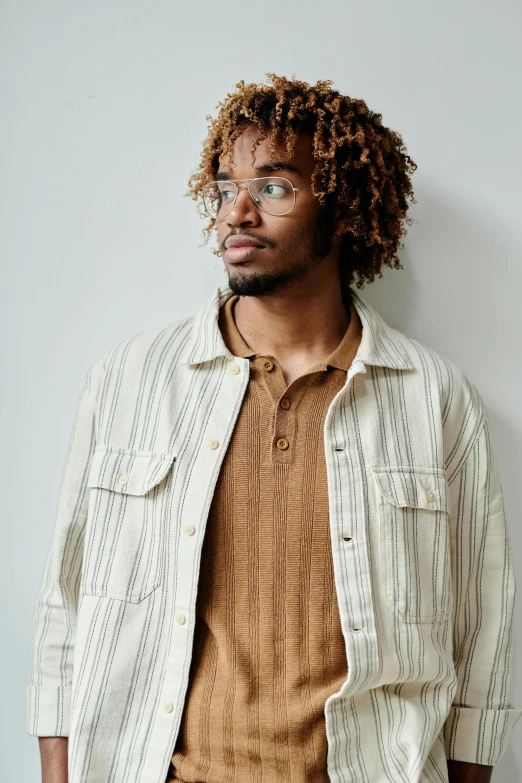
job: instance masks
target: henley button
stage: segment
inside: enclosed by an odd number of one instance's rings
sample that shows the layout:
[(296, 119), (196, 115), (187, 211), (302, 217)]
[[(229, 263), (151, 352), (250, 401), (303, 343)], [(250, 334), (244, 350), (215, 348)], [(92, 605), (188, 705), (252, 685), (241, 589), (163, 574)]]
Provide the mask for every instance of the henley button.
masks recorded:
[(291, 406), (291, 402), (290, 400), (286, 398), (282, 398), (280, 402), (280, 405), (283, 409), (288, 410)]
[(264, 362), (264, 367), (267, 371), (271, 371), (273, 369), (274, 365), (270, 360), (268, 360)]

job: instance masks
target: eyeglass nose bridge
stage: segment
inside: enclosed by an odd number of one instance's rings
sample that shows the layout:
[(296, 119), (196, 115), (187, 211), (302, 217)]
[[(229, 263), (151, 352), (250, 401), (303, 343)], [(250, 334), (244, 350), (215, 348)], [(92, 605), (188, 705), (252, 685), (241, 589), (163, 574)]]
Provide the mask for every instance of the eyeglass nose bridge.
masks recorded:
[(259, 202), (255, 198), (250, 189), (250, 184), (257, 178), (253, 178), (248, 180), (245, 180), (246, 184), (237, 184), (242, 181), (239, 180), (235, 181), (229, 180), (237, 187), (237, 191), (234, 199), (228, 210), (225, 215), (225, 216), (229, 215), (231, 210), (235, 207), (239, 194), (239, 188), (246, 188), (248, 191), (252, 200), (256, 206), (262, 209)]

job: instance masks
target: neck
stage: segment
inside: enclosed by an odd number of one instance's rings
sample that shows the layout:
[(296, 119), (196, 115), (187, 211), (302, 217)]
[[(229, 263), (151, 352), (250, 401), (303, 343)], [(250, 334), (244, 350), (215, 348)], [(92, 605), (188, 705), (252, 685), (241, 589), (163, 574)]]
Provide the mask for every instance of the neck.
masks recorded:
[(325, 280), (303, 281), (296, 285), (263, 297), (239, 297), (234, 308), (234, 317), (236, 325), (244, 340), (256, 353), (273, 356), (283, 365), (290, 363), (312, 365), (323, 360), (339, 345), (350, 322), (349, 302), (345, 303), (338, 275)]

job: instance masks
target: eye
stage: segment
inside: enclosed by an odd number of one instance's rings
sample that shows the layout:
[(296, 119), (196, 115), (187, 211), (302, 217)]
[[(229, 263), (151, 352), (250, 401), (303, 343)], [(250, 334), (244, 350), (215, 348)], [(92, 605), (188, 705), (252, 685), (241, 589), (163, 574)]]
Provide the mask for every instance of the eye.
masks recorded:
[(234, 196), (234, 190), (230, 188), (230, 183), (223, 183), (222, 185), (218, 185), (218, 190), (219, 196), (222, 201), (228, 200)]
[(280, 197), (286, 195), (288, 191), (285, 187), (279, 184), (271, 183), (267, 183), (263, 191), (264, 194), (271, 197)]

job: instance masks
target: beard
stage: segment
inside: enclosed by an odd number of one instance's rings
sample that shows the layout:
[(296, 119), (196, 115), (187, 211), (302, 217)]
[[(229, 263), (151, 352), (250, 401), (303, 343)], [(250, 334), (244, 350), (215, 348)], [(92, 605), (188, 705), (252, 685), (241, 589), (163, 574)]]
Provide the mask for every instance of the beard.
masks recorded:
[(231, 275), (230, 270), (226, 269), (229, 287), (235, 295), (261, 297), (282, 289), (295, 282), (304, 280), (311, 269), (321, 263), (325, 257), (329, 255), (332, 249), (334, 231), (333, 218), (334, 210), (325, 205), (318, 215), (316, 222), (305, 230), (287, 251), (287, 256), (304, 259), (289, 266), (280, 271), (262, 272), (256, 272), (246, 275)]

